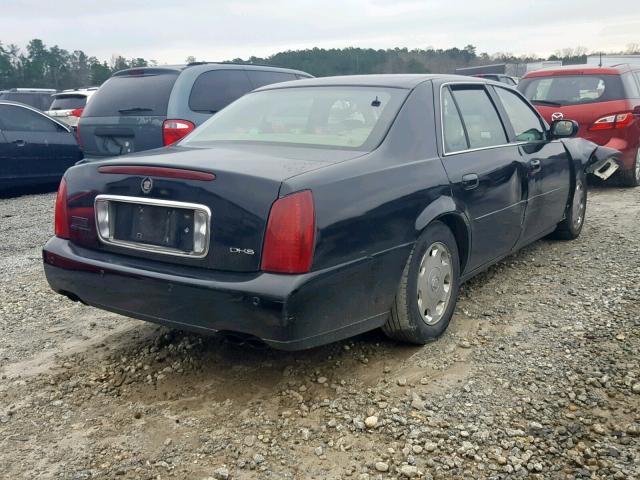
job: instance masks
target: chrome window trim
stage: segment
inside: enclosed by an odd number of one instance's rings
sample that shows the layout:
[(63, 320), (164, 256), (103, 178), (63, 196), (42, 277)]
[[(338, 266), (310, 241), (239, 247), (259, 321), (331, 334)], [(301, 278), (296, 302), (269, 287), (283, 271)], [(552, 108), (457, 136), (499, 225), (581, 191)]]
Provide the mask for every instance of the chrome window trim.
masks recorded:
[[(180, 257), (193, 258), (202, 258), (206, 257), (210, 249), (211, 229), (211, 210), (206, 205), (192, 203), (150, 198), (112, 195), (97, 195), (94, 201), (94, 218), (96, 225), (96, 231), (101, 242), (105, 244), (140, 251)], [(175, 208), (179, 208), (203, 212), (206, 217), (206, 225), (207, 229), (205, 237), (205, 250), (201, 253), (190, 253), (174, 249), (119, 240), (111, 238), (104, 238), (100, 230), (97, 214), (98, 215), (97, 203), (104, 202), (114, 201), (126, 203), (137, 204)]]
[[(515, 142), (485, 147), (473, 148), (452, 152), (447, 152), (445, 141), (443, 107), (442, 109), (443, 101), (443, 93), (444, 87), (451, 85), (464, 85), (473, 86), (482, 85), (486, 93), (485, 85), (493, 85), (489, 83), (478, 81), (474, 82), (464, 81), (457, 81), (455, 82), (445, 82), (440, 85), (439, 98), (440, 120), (441, 145), (443, 157), (445, 157), (467, 153), (487, 150), (512, 146), (524, 145), (530, 143), (525, 141)], [(495, 110), (501, 122), (502, 122), (499, 111)]]

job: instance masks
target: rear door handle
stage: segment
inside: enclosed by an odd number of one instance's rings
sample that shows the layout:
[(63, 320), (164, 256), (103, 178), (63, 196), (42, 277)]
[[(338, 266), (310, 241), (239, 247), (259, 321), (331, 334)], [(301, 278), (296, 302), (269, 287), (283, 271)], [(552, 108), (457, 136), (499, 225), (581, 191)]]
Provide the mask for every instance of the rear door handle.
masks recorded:
[(468, 190), (474, 189), (474, 188), (478, 187), (479, 183), (479, 178), (477, 174), (473, 173), (471, 174), (467, 174), (462, 177), (462, 185), (463, 189)]
[(530, 170), (535, 173), (541, 170), (541, 161), (538, 159), (534, 159), (529, 162)]
[(26, 141), (22, 140), (16, 140), (13, 142), (16, 146), (20, 147), (24, 147), (26, 145)]

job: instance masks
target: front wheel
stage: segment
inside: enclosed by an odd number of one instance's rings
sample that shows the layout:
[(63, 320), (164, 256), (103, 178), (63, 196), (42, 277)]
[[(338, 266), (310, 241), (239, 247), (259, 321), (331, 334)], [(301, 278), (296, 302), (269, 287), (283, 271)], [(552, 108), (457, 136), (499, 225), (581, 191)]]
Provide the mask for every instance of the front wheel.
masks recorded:
[(460, 277), (460, 265), (457, 243), (450, 229), (443, 223), (436, 221), (429, 225), (420, 236), (416, 242), (405, 267), (389, 318), (383, 328), (384, 333), (391, 338), (410, 343), (423, 344), (441, 335), (447, 327), (453, 315), (458, 296)]
[(570, 204), (567, 208), (567, 213), (565, 218), (557, 227), (552, 236), (555, 238), (566, 240), (573, 240), (579, 236), (583, 227), (586, 213), (587, 199), (587, 188), (584, 175), (580, 175), (576, 180), (576, 183)]

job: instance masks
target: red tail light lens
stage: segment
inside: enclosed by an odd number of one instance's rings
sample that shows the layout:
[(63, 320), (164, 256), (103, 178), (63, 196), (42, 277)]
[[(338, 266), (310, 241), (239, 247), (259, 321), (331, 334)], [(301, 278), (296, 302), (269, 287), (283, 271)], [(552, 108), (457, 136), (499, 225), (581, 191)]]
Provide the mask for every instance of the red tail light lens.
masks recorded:
[(79, 109), (75, 109), (70, 112), (70, 115), (76, 117), (81, 117), (83, 110), (83, 108), (77, 108)]
[(261, 270), (276, 273), (304, 273), (309, 271), (312, 265), (315, 234), (315, 214), (313, 197), (311, 191), (303, 191), (286, 196), (277, 200), (272, 206), (268, 221), (262, 257)]
[(55, 206), (55, 219), (54, 224), (55, 228), (54, 230), (56, 238), (57, 237), (65, 239), (70, 239), (69, 222), (67, 204), (67, 185), (65, 179), (62, 178), (58, 189)]
[(84, 147), (83, 146), (81, 141), (80, 130), (80, 122), (78, 122), (78, 123), (75, 127), (75, 134), (77, 143), (80, 148)]
[(602, 117), (592, 124), (592, 125), (588, 130), (593, 131), (625, 128), (633, 122), (634, 116), (632, 112), (624, 112), (622, 113), (609, 115), (604, 117)]
[(186, 120), (165, 120), (163, 123), (163, 142), (165, 146), (173, 144), (183, 138), (195, 129), (195, 125), (191, 122)]

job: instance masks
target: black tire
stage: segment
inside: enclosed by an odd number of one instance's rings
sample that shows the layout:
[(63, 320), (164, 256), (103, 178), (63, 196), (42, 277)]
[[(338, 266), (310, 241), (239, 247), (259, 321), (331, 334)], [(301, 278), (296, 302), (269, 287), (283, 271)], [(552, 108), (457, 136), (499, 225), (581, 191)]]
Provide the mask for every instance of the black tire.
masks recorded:
[[(580, 175), (576, 180), (573, 192), (566, 208), (566, 212), (565, 219), (559, 223), (556, 229), (552, 234), (552, 238), (564, 240), (572, 240), (577, 238), (581, 233), (586, 215), (587, 199), (587, 183), (585, 175)], [(577, 209), (576, 201), (580, 202), (581, 208)]]
[[(415, 243), (404, 269), (398, 290), (392, 306), (389, 318), (383, 328), (384, 333), (392, 339), (415, 344), (424, 344), (442, 334), (446, 329), (453, 315), (458, 297), (460, 281), (460, 265), (458, 249), (454, 235), (446, 225), (436, 220), (426, 228)], [(442, 282), (440, 282), (441, 271), (437, 268), (433, 270), (433, 283), (428, 283), (429, 287), (437, 283), (443, 283), (442, 289), (437, 292), (450, 292), (436, 323), (429, 325), (420, 310), (418, 299), (418, 280), (420, 276), (429, 280), (425, 274), (420, 274), (422, 261), (427, 259), (427, 251), (437, 252), (438, 244), (446, 246), (442, 255), (449, 258), (450, 269), (445, 265), (445, 272)], [(447, 291), (445, 277), (449, 275), (449, 286)]]
[(630, 169), (626, 170), (622, 170), (620, 173), (620, 181), (623, 186), (630, 187), (635, 187), (640, 186), (640, 147), (637, 152), (636, 157), (634, 163)]

